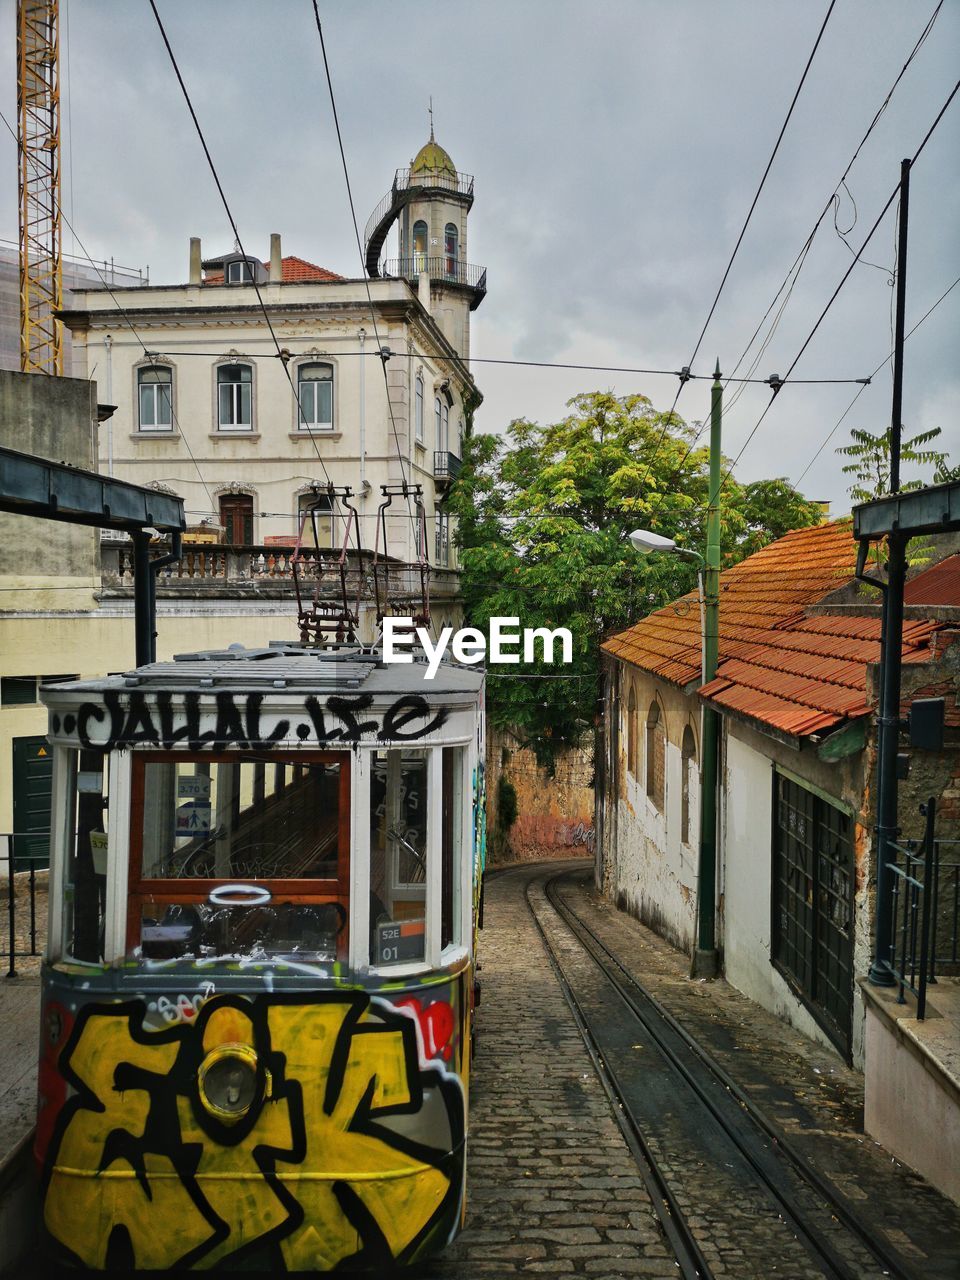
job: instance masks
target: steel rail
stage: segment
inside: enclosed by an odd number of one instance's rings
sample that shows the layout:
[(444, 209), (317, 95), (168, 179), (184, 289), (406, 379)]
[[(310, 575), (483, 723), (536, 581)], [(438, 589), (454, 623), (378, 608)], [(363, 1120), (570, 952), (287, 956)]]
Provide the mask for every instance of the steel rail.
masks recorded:
[(614, 1116), (635, 1161), (651, 1202), (652, 1209), (673, 1252), (683, 1280), (714, 1280), (712, 1272), (677, 1200), (643, 1134), (630, 1108), (613, 1068), (605, 1060), (601, 1049), (591, 1031), (585, 1014), (570, 984), (564, 975), (557, 956), (530, 900), (531, 879), (526, 885), (525, 894), (533, 921), (543, 941), (547, 957), (610, 1103)]
[[(780, 1153), (803, 1182), (823, 1201), (827, 1210), (893, 1280), (918, 1280), (919, 1272), (905, 1269), (904, 1259), (886, 1250), (863, 1224), (831, 1182), (820, 1174), (794, 1146), (779, 1127), (772, 1123), (728, 1073), (640, 982), (558, 893), (557, 883), (571, 873), (566, 871), (552, 877), (543, 888), (548, 901), (654, 1041), (669, 1064), (678, 1072), (706, 1107), (781, 1206), (786, 1220), (794, 1226), (800, 1239), (832, 1273), (847, 1280), (860, 1280), (860, 1274), (845, 1260), (838, 1256), (816, 1227), (806, 1221), (804, 1215), (756, 1158), (743, 1134), (720, 1109), (667, 1042), (657, 1026), (657, 1021), (670, 1029), (770, 1143), (772, 1154)], [(652, 1012), (652, 1017), (641, 1009), (626, 987), (610, 972), (615, 966)], [(581, 934), (586, 934), (592, 942), (586, 943)]]

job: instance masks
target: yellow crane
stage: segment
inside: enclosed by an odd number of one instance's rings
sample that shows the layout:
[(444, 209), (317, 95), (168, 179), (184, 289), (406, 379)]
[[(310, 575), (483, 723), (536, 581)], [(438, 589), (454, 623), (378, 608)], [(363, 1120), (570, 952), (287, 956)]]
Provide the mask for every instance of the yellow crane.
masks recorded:
[(20, 260), (21, 371), (63, 375), (62, 326), (54, 317), (62, 302), (59, 58), (59, 0), (17, 0), (19, 214)]

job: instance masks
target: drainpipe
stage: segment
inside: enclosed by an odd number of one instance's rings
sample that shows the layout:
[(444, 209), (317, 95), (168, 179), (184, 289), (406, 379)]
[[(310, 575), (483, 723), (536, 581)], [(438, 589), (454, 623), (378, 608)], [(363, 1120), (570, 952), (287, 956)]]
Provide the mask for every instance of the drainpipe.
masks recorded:
[[(104, 338), (105, 358), (105, 403), (113, 405), (112, 389), (112, 348), (113, 342), (112, 335), (106, 334)], [(108, 476), (113, 477), (114, 473), (113, 440), (112, 415), (107, 421)]]
[[(714, 707), (705, 703), (702, 709), (702, 757), (697, 939), (692, 965), (692, 977), (714, 978), (718, 971), (718, 955), (715, 936), (716, 880), (717, 785), (720, 718)], [(705, 685), (715, 678), (718, 661), (719, 615), (722, 389), (718, 361), (711, 396), (711, 420), (706, 560), (703, 578), (703, 659), (702, 680)]]

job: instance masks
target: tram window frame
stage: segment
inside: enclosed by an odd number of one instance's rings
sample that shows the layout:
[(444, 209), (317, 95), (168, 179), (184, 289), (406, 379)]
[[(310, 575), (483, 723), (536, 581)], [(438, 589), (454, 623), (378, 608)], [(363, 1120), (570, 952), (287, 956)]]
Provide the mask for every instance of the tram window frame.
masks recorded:
[[(339, 902), (346, 912), (346, 921), (337, 939), (337, 960), (345, 959), (349, 948), (351, 795), (352, 758), (350, 752), (320, 751), (247, 751), (221, 752), (133, 751), (132, 756), (125, 947), (127, 956), (134, 956), (140, 946), (143, 908), (154, 903), (184, 906), (208, 902), (210, 892), (228, 883), (249, 883), (270, 890), (270, 905), (322, 905), (328, 902)], [(337, 878), (203, 877), (166, 878), (143, 875), (145, 779), (147, 765), (160, 764), (228, 764), (261, 763), (266, 767), (294, 767), (312, 764), (336, 764), (339, 769), (338, 803)], [(276, 794), (283, 794), (285, 787), (278, 787)]]
[(116, 798), (122, 791), (117, 776), (115, 756), (99, 750), (57, 746), (54, 750), (51, 816), (51, 855), (49, 894), (51, 906), (46, 955), (50, 962), (102, 968), (110, 963), (108, 934), (111, 888), (111, 873), (107, 842), (95, 850), (91, 842), (86, 850), (90, 860), (87, 890), (96, 890), (97, 904), (95, 920), (97, 956), (77, 954), (75, 910), (78, 902), (80, 845), (84, 835), (102, 834), (108, 843), (112, 831), (118, 841), (122, 838), (115, 808)]

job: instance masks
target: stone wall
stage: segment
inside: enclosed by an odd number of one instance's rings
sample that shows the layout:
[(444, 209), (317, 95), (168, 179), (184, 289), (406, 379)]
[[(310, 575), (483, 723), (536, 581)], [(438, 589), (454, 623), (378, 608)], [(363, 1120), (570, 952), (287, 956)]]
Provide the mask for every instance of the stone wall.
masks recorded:
[[(560, 753), (552, 777), (547, 769), (538, 765), (534, 753), (521, 745), (517, 738), (508, 731), (489, 729), (487, 746), (487, 830), (491, 864), (541, 858), (591, 856), (594, 848), (593, 829), (594, 807), (592, 745), (589, 741), (581, 747)], [(517, 818), (506, 832), (500, 827), (499, 802), (500, 778), (510, 783), (516, 791)]]

